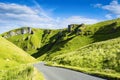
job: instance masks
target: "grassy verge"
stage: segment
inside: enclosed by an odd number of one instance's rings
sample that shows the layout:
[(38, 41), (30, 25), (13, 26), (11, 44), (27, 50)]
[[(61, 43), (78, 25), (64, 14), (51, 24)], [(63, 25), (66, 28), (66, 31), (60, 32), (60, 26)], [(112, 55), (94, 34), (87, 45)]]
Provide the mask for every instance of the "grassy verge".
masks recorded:
[(6, 70), (0, 70), (0, 80), (44, 80), (43, 75), (36, 70), (32, 65), (21, 65), (17, 67), (16, 67)]
[(34, 76), (35, 76), (33, 80), (45, 80), (43, 74), (36, 70), (38, 69), (34, 68), (35, 69), (35, 73)]
[(106, 79), (109, 80), (120, 80), (120, 73), (110, 73), (104, 72), (100, 71), (102, 72), (89, 68), (83, 68), (71, 66), (63, 65), (58, 64), (54, 63), (54, 64), (50, 62), (46, 62), (48, 63), (45, 65), (51, 66), (64, 68), (77, 71), (80, 72), (81, 72), (95, 76), (101, 77)]

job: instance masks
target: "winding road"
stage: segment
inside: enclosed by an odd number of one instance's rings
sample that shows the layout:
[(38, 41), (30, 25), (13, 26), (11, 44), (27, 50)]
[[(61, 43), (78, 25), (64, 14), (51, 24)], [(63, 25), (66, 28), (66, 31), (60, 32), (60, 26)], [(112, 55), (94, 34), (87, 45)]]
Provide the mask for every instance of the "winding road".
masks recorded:
[(52, 67), (44, 65), (44, 63), (42, 62), (40, 63), (34, 64), (34, 65), (38, 70), (42, 72), (45, 78), (45, 80), (107, 80), (105, 79), (104, 79), (97, 77), (86, 74), (79, 72), (77, 72), (72, 70), (61, 68), (56, 67)]

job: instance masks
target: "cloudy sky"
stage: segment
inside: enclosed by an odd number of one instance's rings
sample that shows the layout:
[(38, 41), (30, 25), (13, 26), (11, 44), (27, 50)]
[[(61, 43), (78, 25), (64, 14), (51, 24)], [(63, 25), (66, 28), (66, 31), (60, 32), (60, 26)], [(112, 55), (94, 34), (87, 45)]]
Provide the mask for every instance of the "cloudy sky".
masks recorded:
[(51, 29), (64, 28), (69, 24), (77, 23), (78, 24), (82, 23), (91, 24), (96, 23), (100, 21), (112, 19), (120, 17), (120, 0), (0, 0), (0, 33), (2, 33), (9, 30), (25, 26), (28, 26), (40, 28), (47, 28)]

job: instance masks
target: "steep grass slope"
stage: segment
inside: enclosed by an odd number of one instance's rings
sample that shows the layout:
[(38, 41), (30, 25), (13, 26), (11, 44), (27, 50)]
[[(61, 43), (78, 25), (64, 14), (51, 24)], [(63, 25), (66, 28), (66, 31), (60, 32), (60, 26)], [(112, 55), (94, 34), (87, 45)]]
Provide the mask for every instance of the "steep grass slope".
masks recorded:
[[(24, 34), (20, 31), (23, 31), (21, 30), (25, 28), (20, 28), (22, 29), (17, 29), (4, 33), (4, 35), (3, 36), (16, 45), (21, 48), (25, 51), (26, 51), (30, 54), (35, 53), (38, 47), (39, 49), (41, 45), (41, 39), (43, 31), (41, 30), (34, 29), (32, 30), (36, 33), (32, 34), (30, 34), (28, 33)], [(9, 33), (13, 32), (15, 34), (17, 35), (12, 35)], [(16, 33), (19, 32), (19, 34)]]
[(0, 68), (5, 68), (5, 69), (16, 65), (28, 63), (37, 61), (28, 54), (21, 49), (16, 46), (12, 43), (8, 41), (1, 37), (0, 38), (0, 62), (2, 65), (1, 64)]
[(55, 57), (51, 59), (51, 63), (52, 62), (59, 64), (62, 64), (63, 66), (65, 65), (74, 67), (83, 68), (89, 71), (89, 70), (93, 72), (98, 72), (102, 74), (103, 73), (108, 76), (111, 77), (109, 76), (120, 79), (120, 38), (116, 38), (116, 39), (109, 40), (95, 43), (85, 46), (75, 51), (65, 54), (57, 56), (55, 56)]
[[(4, 37), (8, 40), (15, 44), (16, 45), (21, 48), (25, 51), (32, 55), (33, 54), (38, 52), (38, 49), (44, 46), (49, 43), (51, 37), (55, 35), (58, 31), (56, 30), (54, 31), (53, 29), (52, 31), (50, 30), (37, 29), (36, 27), (36, 29), (32, 28), (32, 32), (34, 33), (30, 34), (32, 33), (24, 33), (21, 31), (25, 29), (28, 27), (22, 27), (24, 28), (17, 29), (7, 32), (1, 35)], [(14, 33), (14, 35), (10, 35), (13, 33)], [(19, 35), (18, 33), (19, 31)]]
[(38, 76), (41, 76), (40, 73), (37, 72), (32, 65), (32, 63), (30, 66), (29, 62), (30, 63), (36, 62), (36, 59), (35, 59), (28, 54), (26, 52), (19, 48), (17, 46), (10, 42), (0, 36), (0, 65), (1, 63), (0, 68), (0, 80), (32, 80), (30, 79), (41, 80), (39, 79), (43, 80), (44, 79)]
[(51, 59), (53, 60), (51, 61), (55, 61), (61, 64), (69, 65), (74, 66), (85, 67), (90, 68), (105, 69), (110, 69), (115, 71), (120, 72), (120, 67), (119, 69), (120, 65), (120, 38), (116, 38), (118, 39), (114, 39), (106, 41), (99, 42), (88, 45), (81, 48), (77, 50), (70, 53), (65, 54), (57, 56)]

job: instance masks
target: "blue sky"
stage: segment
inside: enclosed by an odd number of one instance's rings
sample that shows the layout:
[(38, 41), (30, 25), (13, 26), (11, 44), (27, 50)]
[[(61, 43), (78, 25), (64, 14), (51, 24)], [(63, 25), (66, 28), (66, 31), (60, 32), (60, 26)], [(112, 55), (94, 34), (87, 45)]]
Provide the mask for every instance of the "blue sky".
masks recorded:
[(120, 0), (62, 0), (64, 1), (60, 0), (0, 0), (0, 33), (2, 33), (6, 31), (24, 26), (28, 26), (40, 28), (51, 28), (49, 29), (63, 28), (67, 27), (68, 24), (81, 24), (79, 23), (91, 24), (106, 20), (117, 18), (119, 18), (120, 16)]

